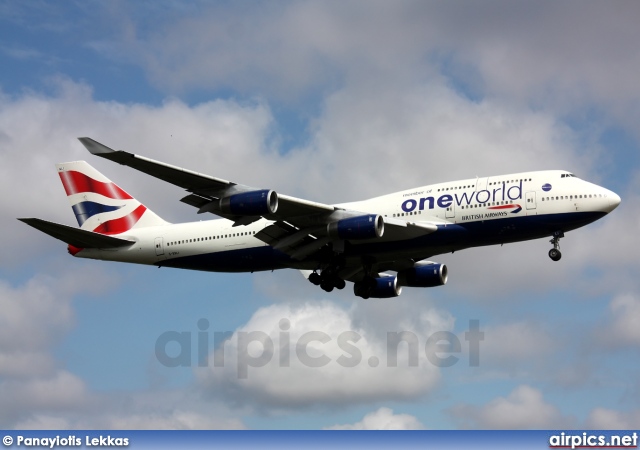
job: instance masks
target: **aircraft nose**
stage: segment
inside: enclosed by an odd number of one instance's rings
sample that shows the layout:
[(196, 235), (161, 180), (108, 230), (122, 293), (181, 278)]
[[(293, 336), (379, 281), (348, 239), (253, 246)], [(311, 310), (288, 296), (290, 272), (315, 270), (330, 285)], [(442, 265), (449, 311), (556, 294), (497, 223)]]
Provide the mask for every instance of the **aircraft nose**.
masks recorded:
[(612, 211), (621, 203), (621, 199), (620, 196), (615, 193), (610, 191), (608, 195), (608, 198), (610, 207), (610, 211)]

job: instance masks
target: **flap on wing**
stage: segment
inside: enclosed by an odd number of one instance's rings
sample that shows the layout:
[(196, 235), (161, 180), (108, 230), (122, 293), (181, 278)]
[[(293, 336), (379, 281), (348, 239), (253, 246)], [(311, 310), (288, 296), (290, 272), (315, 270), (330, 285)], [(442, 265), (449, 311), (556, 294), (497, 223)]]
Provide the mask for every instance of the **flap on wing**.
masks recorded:
[(312, 234), (318, 228), (308, 228), (300, 229), (284, 221), (278, 221), (266, 227), (254, 236), (276, 249), (291, 256), (294, 259), (301, 260), (318, 250), (331, 240), (326, 237), (317, 237)]
[[(285, 195), (278, 194), (278, 209), (276, 213), (272, 215), (277, 219), (284, 219), (292, 217), (323, 213), (330, 213), (336, 210), (336, 207), (320, 203)], [(266, 216), (267, 219), (272, 217)]]
[(55, 238), (79, 248), (115, 248), (128, 247), (136, 242), (114, 237), (51, 222), (35, 218), (19, 218), (19, 220)]

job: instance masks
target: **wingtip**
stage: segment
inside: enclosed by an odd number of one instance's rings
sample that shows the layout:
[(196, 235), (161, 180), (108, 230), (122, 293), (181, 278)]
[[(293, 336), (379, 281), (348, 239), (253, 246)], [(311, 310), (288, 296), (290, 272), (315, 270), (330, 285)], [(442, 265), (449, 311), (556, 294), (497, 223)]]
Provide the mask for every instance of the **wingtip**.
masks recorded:
[(80, 137), (78, 139), (92, 155), (102, 155), (116, 152), (114, 150), (88, 137)]

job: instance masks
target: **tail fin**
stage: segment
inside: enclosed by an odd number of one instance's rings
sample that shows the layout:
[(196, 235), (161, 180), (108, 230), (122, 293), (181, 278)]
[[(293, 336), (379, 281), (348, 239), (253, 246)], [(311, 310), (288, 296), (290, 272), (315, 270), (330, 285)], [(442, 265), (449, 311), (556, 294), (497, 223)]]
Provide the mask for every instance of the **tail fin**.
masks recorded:
[(55, 164), (72, 208), (81, 229), (107, 235), (120, 234), (136, 228), (166, 225), (166, 222), (90, 165), (84, 161), (71, 162)]

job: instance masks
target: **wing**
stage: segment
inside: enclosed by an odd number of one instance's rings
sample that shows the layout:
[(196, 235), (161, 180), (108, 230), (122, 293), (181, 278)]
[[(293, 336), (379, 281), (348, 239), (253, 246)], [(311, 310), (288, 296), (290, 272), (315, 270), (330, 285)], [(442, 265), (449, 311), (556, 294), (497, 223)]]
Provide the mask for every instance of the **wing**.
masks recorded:
[[(224, 179), (213, 177), (193, 171), (150, 159), (142, 156), (123, 151), (115, 151), (90, 138), (85, 137), (78, 139), (92, 154), (127, 166), (180, 187), (192, 193), (180, 200), (199, 209), (198, 213), (209, 212), (227, 218), (241, 225), (247, 224), (247, 218), (252, 216), (235, 214), (223, 210), (220, 206), (220, 200), (238, 194), (255, 192), (260, 189), (235, 183)], [(336, 209), (331, 206), (284, 195), (278, 195), (278, 205), (277, 214), (254, 215), (255, 221), (262, 216), (272, 220), (278, 220), (282, 218), (332, 212)]]
[[(181, 201), (197, 208), (199, 213), (212, 213), (233, 221), (235, 226), (247, 225), (263, 218), (274, 222), (255, 235), (255, 237), (298, 260), (303, 260), (330, 242), (344, 240), (330, 234), (329, 225), (348, 219), (368, 216), (370, 212), (352, 210), (276, 193), (266, 189), (260, 189), (207, 175), (154, 160), (121, 150), (116, 151), (90, 138), (85, 137), (78, 139), (92, 154), (127, 166), (185, 189), (189, 192)], [(384, 233), (375, 241), (390, 241), (408, 239), (434, 232), (438, 229), (434, 224), (409, 222), (384, 217)], [(358, 243), (370, 242), (373, 240), (362, 239)]]

